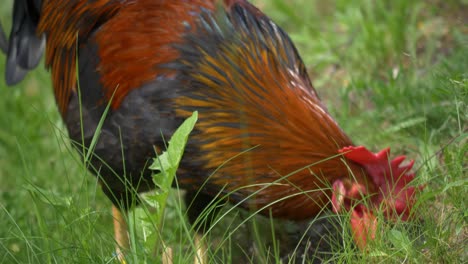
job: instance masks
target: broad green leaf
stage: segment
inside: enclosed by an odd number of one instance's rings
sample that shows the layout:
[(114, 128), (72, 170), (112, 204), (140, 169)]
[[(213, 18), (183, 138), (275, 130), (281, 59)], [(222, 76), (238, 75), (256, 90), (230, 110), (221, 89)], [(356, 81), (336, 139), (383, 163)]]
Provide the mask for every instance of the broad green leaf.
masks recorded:
[(168, 196), (170, 190), (179, 165), (182, 158), (189, 135), (193, 129), (198, 118), (198, 113), (194, 112), (192, 116), (185, 120), (181, 126), (177, 129), (169, 141), (168, 145), (168, 149), (156, 158), (155, 158), (153, 163), (150, 167), (150, 169), (157, 171), (153, 176), (153, 180), (157, 187), (156, 191), (152, 195), (144, 196), (143, 199), (149, 204), (156, 209), (155, 220), (161, 227), (162, 219)]

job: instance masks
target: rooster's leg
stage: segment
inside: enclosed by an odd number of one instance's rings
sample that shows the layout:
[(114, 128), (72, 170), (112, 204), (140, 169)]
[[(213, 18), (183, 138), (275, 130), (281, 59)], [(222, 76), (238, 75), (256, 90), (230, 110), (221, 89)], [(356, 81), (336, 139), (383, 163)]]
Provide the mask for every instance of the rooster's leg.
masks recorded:
[(127, 251), (129, 248), (129, 243), (128, 228), (127, 223), (122, 212), (119, 208), (114, 205), (112, 207), (112, 211), (114, 227), (114, 231), (115, 239), (117, 243), (116, 249), (116, 253), (118, 258), (121, 263), (126, 263), (125, 260), (124, 255), (124, 251)]
[(203, 264), (208, 263), (207, 258), (207, 247), (206, 243), (203, 239), (203, 235), (197, 232), (195, 235), (194, 243), (196, 251), (196, 255), (194, 260), (194, 264)]

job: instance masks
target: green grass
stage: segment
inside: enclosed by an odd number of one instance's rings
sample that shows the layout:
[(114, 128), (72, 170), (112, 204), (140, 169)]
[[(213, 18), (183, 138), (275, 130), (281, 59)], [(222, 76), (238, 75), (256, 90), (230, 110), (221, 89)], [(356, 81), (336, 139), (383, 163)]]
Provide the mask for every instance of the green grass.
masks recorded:
[[(420, 220), (408, 223), (386, 223), (368, 252), (362, 253), (354, 250), (349, 236), (333, 241), (334, 251), (330, 258), (337, 263), (402, 263), (460, 263), (467, 260), (468, 232), (466, 221), (468, 216), (466, 195), (467, 191), (468, 57), (467, 1), (417, 0), (372, 1), (256, 0), (257, 4), (291, 35), (308, 67), (315, 87), (341, 126), (355, 142), (376, 150), (391, 146), (394, 154), (404, 154), (416, 160), (419, 182), (427, 184), (415, 209)], [(81, 159), (70, 146), (54, 102), (48, 73), (40, 66), (16, 87), (7, 87), (0, 77), (0, 263), (106, 263), (115, 261), (110, 203), (100, 190), (95, 178), (83, 168)], [(265, 262), (278, 262), (284, 251), (293, 252), (296, 244), (284, 246), (289, 234), (298, 230), (295, 225), (260, 217), (241, 225), (251, 214), (227, 206), (220, 214), (228, 213), (207, 236), (212, 246), (210, 253), (212, 263)], [(164, 226), (160, 233), (166, 244), (172, 246), (178, 263), (192, 262), (192, 233), (184, 218), (184, 207), (177, 192), (173, 192), (168, 200)], [(148, 241), (141, 228), (143, 222), (137, 218), (146, 212), (141, 209), (130, 216), (135, 248), (130, 263), (159, 260), (144, 246)], [(11, 4), (10, 0), (0, 6), (0, 21), (9, 27)], [(0, 55), (0, 71), (4, 72), (4, 57)], [(346, 223), (346, 215), (336, 221)]]

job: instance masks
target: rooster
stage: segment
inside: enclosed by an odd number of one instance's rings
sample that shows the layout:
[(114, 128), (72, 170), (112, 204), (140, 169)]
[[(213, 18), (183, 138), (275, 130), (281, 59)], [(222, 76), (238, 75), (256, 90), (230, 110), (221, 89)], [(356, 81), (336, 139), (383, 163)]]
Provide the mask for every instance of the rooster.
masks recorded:
[(127, 0), (16, 0), (14, 4), (13, 25), (6, 48), (6, 37), (0, 44), (7, 55), (6, 83), (12, 85), (22, 80), (27, 72), (37, 66), (45, 49), (45, 65), (50, 70), (57, 105), (70, 136), (79, 151), (91, 146), (94, 137), (97, 141), (92, 150), (91, 169), (98, 175), (104, 192), (114, 205), (117, 243), (123, 248), (127, 247), (125, 225), (121, 214), (139, 202), (136, 194), (155, 188), (147, 164), (154, 155), (154, 149), (164, 149), (164, 142), (193, 111), (199, 111), (199, 120), (189, 141), (177, 175), (179, 185), (187, 191), (186, 201), (195, 205), (188, 209), (189, 221), (194, 222), (199, 215), (220, 193), (229, 194), (228, 200), (243, 207), (280, 218), (299, 220), (311, 218), (329, 207), (336, 213), (350, 212), (351, 229), (357, 244), (361, 249), (375, 236), (377, 225), (376, 210), (382, 210), (387, 218), (408, 220), (418, 187), (408, 186), (415, 176), (411, 171), (413, 160), (403, 165), (404, 156), (390, 160), (389, 148), (374, 154), (364, 147), (355, 145), (331, 116), (313, 88), (302, 60), (288, 35), (262, 12), (245, 0)]

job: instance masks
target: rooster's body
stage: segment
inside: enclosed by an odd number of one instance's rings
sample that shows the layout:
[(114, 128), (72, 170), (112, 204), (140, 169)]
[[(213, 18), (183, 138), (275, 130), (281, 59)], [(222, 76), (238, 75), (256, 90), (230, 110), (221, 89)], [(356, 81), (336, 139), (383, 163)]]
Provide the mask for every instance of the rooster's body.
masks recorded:
[[(90, 146), (102, 118), (103, 122), (93, 153), (92, 165), (99, 174), (105, 192), (115, 205), (126, 208), (133, 203), (134, 191), (141, 192), (154, 188), (147, 165), (155, 155), (154, 150), (164, 149), (164, 143), (192, 111), (199, 111), (199, 121), (189, 141), (177, 176), (179, 185), (188, 191), (190, 199), (196, 196), (193, 218), (221, 192), (229, 194), (229, 199), (249, 209), (259, 209), (274, 216), (291, 219), (304, 219), (314, 216), (333, 201), (334, 210), (356, 210), (350, 201), (365, 195), (379, 194), (373, 201), (379, 204), (389, 198), (396, 204), (401, 201), (404, 205), (390, 209), (406, 217), (413, 197), (414, 188), (402, 189), (414, 176), (403, 174), (412, 166), (398, 167), (402, 160), (388, 164), (388, 151), (374, 155), (360, 147), (356, 147), (330, 116), (312, 86), (303, 63), (289, 37), (275, 24), (257, 9), (244, 0), (181, 1), (143, 0), (122, 1), (112, 0), (50, 0), (36, 1), (16, 0), (15, 5), (15, 21), (8, 50), (7, 79), (12, 84), (23, 78), (26, 70), (34, 67), (40, 57), (43, 42), (46, 35), (46, 64), (51, 71), (56, 101), (71, 138), (81, 150)], [(397, 190), (396, 199), (384, 197), (393, 192), (383, 187), (389, 183), (384, 180), (390, 180)], [(356, 206), (360, 218), (371, 212)], [(29, 36), (29, 49), (24, 48), (24, 35)]]

